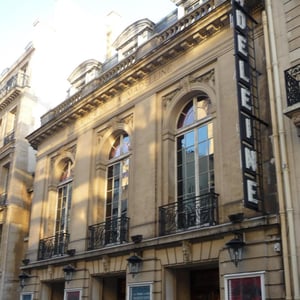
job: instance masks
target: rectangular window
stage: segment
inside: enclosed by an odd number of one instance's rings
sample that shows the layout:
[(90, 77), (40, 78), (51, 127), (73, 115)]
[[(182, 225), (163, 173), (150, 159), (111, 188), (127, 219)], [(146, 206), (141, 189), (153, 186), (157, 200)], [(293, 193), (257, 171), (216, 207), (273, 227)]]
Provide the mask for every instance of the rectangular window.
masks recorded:
[(22, 293), (20, 296), (20, 300), (32, 300), (33, 298), (33, 293)]
[(131, 300), (151, 300), (152, 298), (152, 284), (148, 283), (144, 283), (142, 284), (137, 284), (129, 285), (128, 291), (129, 295), (128, 299)]
[(258, 300), (265, 300), (264, 277), (264, 272), (257, 272), (253, 273), (243, 273), (239, 274), (225, 275), (225, 300), (241, 300), (245, 299)]
[(81, 290), (79, 289), (68, 289), (70, 290), (65, 290), (64, 300), (81, 300)]

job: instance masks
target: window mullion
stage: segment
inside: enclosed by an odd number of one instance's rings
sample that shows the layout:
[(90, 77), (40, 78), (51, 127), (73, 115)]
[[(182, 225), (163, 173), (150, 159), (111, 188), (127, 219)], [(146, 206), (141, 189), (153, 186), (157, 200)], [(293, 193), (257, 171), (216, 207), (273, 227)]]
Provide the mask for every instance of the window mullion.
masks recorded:
[(200, 176), (199, 163), (199, 145), (198, 132), (198, 128), (196, 128), (194, 129), (195, 135), (195, 195), (199, 195), (200, 194), (200, 190), (199, 185), (200, 187), (199, 180)]

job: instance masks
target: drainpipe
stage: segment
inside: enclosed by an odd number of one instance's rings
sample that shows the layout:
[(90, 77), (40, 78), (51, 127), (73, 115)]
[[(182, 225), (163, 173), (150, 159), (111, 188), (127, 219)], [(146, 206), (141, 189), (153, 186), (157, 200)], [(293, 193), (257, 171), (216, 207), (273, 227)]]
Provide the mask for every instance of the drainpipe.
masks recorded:
[(266, 63), (268, 83), (271, 117), (272, 127), (273, 131), (272, 135), (273, 149), (275, 162), (276, 176), (277, 185), (278, 193), (279, 211), (281, 227), (282, 251), (283, 259), (284, 275), (286, 295), (286, 299), (291, 299), (291, 289), (290, 268), (288, 256), (288, 243), (287, 238), (288, 234), (286, 225), (285, 210), (284, 196), (283, 185), (283, 180), (280, 165), (281, 167), (280, 151), (279, 140), (278, 127), (276, 115), (276, 108), (274, 94), (274, 87), (272, 77), (272, 72), (270, 52), (270, 47), (268, 35), (268, 27), (266, 15), (265, 10), (262, 13), (262, 18), (264, 34), (265, 47), (266, 57)]
[(296, 239), (294, 221), (294, 213), (291, 196), (291, 187), (288, 164), (287, 155), (285, 135), (286, 134), (283, 122), (283, 114), (281, 97), (280, 80), (276, 46), (271, 0), (265, 0), (268, 20), (268, 29), (273, 76), (275, 101), (278, 129), (279, 136), (280, 158), (281, 162), (280, 166), (282, 174), (284, 193), (287, 223), (289, 233), (287, 236), (287, 241), (290, 248), (290, 256), (291, 274), (293, 286), (293, 299), (298, 300), (300, 299), (299, 286), (299, 279), (296, 246)]

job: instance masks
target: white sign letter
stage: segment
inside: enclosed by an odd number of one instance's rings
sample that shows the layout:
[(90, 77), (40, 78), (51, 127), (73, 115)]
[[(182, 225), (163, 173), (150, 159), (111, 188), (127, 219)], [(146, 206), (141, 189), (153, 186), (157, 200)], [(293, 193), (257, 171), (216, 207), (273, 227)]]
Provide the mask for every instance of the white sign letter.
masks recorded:
[(257, 186), (256, 182), (255, 182), (251, 180), (247, 180), (247, 189), (248, 201), (256, 204), (258, 203), (257, 196)]
[(245, 118), (245, 126), (246, 132), (246, 136), (249, 140), (252, 136), (252, 132), (251, 121), (249, 118)]
[(247, 25), (246, 21), (246, 17), (244, 13), (242, 11), (238, 10), (236, 10), (236, 24), (241, 30), (245, 30)]
[(240, 86), (241, 98), (241, 102), (242, 106), (249, 110), (250, 112), (251, 110), (251, 94), (249, 90), (245, 88), (241, 87)]
[(248, 56), (247, 45), (247, 39), (243, 36), (241, 34), (237, 34), (237, 39), (238, 51), (242, 54), (247, 57)]
[(245, 152), (245, 161), (246, 167), (247, 169), (251, 169), (255, 172), (257, 167), (256, 160), (256, 152), (254, 150), (250, 150), (250, 149), (246, 147), (244, 148)]
[(245, 61), (241, 60), (239, 60), (239, 68), (240, 78), (247, 82), (249, 82), (249, 78), (248, 78), (246, 73), (245, 70)]

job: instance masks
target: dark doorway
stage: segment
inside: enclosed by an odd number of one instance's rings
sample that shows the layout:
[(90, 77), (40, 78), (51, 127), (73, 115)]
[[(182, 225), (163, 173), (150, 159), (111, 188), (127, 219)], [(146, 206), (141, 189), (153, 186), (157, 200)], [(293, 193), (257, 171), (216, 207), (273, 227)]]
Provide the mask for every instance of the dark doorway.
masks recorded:
[(103, 280), (103, 299), (120, 300), (126, 300), (126, 278), (124, 277), (104, 277)]
[(54, 282), (56, 283), (51, 283), (51, 300), (63, 300), (64, 298), (64, 294), (65, 282)]
[(205, 269), (201, 270), (192, 270), (190, 274), (191, 294), (191, 300), (219, 300), (220, 298), (219, 285), (219, 270), (217, 269)]

